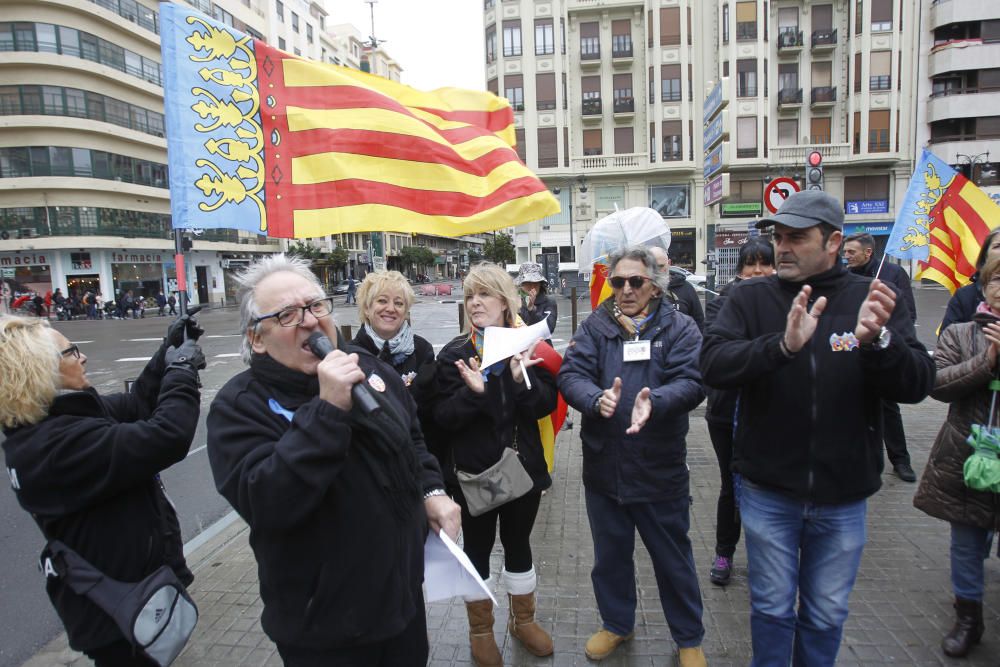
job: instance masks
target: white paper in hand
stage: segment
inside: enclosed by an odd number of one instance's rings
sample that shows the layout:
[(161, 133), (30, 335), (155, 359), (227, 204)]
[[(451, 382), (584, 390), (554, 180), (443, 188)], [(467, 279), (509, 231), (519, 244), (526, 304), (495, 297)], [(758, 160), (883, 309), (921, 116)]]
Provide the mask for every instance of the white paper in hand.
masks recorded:
[(496, 604), (498, 604), (492, 593), (486, 586), (464, 551), (453, 542), (444, 531), (437, 533), (430, 531), (425, 543), (425, 601), (430, 602), (455, 597), (466, 596), (480, 598), (485, 594)]
[(486, 327), (484, 332), (483, 349), (483, 358), (480, 365), (484, 369), (494, 364), (526, 350), (535, 340), (552, 338), (545, 318), (531, 326), (513, 328), (503, 327)]

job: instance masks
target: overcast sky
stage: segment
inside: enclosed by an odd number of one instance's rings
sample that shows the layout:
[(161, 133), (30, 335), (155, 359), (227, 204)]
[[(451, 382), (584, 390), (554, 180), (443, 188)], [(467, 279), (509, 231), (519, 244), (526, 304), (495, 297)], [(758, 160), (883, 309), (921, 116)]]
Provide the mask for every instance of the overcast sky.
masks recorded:
[[(416, 88), (428, 90), (446, 86), (470, 88), (481, 90), (485, 88), (483, 27), (483, 4), (478, 0), (378, 0), (375, 4), (375, 36), (385, 41), (384, 48), (403, 68), (402, 81)], [(371, 31), (369, 4), (362, 0), (330, 0), (327, 5), (329, 24), (352, 23), (366, 39)]]

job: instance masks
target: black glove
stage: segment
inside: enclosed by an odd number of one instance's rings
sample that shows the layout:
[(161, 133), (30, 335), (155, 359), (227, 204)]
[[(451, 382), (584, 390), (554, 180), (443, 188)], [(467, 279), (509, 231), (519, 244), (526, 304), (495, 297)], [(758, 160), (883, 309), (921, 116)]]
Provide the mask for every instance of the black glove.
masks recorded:
[(195, 371), (206, 368), (206, 359), (197, 341), (190, 339), (185, 341), (179, 346), (172, 346), (168, 348), (165, 354), (165, 361), (167, 369), (174, 368), (186, 368)]
[(179, 347), (184, 342), (185, 338), (184, 334), (186, 329), (188, 339), (197, 340), (205, 332), (193, 318), (201, 308), (199, 305), (188, 309), (188, 311), (185, 315), (178, 318), (170, 324), (164, 341), (167, 346)]

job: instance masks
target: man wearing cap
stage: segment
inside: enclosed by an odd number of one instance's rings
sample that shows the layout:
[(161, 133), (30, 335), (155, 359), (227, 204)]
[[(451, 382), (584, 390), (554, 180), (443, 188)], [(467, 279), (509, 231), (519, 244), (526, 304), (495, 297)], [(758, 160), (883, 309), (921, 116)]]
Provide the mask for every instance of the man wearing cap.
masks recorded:
[(550, 332), (554, 332), (557, 322), (557, 306), (554, 299), (547, 294), (548, 280), (543, 276), (541, 264), (532, 262), (526, 262), (521, 265), (515, 282), (518, 287), (522, 303), (519, 314), (525, 324), (530, 325), (546, 319)]
[(821, 191), (803, 191), (788, 198), (775, 215), (756, 223), (761, 228), (772, 226), (777, 275), (744, 281), (735, 286), (703, 340), (701, 365), (704, 381), (713, 388), (738, 390), (733, 467), (748, 556), (753, 665), (789, 665), (794, 654), (796, 664), (832, 665), (835, 661), (866, 536), (866, 499), (879, 489), (883, 462), (881, 451), (881, 401), (917, 403), (929, 393), (934, 381), (934, 363), (917, 339), (907, 305), (884, 283), (850, 273), (838, 260), (844, 218), (841, 203)]

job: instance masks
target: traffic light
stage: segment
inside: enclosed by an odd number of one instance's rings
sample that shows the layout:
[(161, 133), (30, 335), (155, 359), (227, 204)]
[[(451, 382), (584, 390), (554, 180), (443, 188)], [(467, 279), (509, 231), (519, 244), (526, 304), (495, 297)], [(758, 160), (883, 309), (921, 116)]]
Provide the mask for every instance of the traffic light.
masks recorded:
[(811, 151), (807, 157), (807, 162), (805, 172), (805, 190), (818, 190), (822, 191), (824, 188), (823, 184), (824, 180), (822, 163), (823, 157), (821, 151)]
[(181, 248), (183, 252), (188, 252), (192, 250), (193, 245), (193, 241), (189, 236), (183, 235), (181, 242)]

